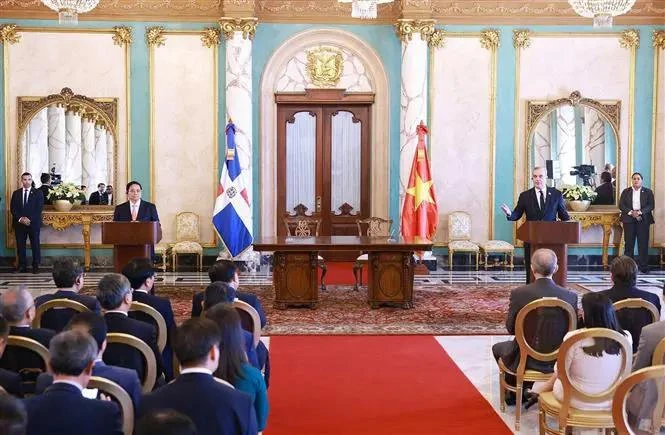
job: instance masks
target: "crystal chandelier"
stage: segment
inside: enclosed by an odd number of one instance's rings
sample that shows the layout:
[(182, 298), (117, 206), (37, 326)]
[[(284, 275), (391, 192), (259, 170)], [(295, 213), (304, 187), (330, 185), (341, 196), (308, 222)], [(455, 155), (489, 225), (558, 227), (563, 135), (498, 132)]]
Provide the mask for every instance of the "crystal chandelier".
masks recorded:
[(637, 0), (567, 0), (576, 13), (584, 17), (593, 18), (593, 27), (612, 27), (613, 17), (627, 13), (632, 7)]
[(41, 0), (42, 3), (49, 8), (59, 13), (59, 24), (76, 25), (78, 22), (78, 14), (88, 12), (95, 8), (98, 4), (100, 0)]
[(384, 3), (390, 3), (394, 0), (338, 0), (339, 3), (352, 3), (352, 18), (369, 19), (373, 19), (377, 18), (377, 5)]

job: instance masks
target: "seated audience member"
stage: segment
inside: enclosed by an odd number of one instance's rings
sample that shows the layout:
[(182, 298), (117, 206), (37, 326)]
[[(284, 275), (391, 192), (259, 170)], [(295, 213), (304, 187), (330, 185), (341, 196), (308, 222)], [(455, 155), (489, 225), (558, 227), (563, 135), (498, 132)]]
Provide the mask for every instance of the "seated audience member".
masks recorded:
[[(612, 385), (621, 371), (621, 363), (622, 359), (620, 345), (613, 340), (604, 338), (590, 338), (574, 344), (566, 355), (566, 371), (571, 382), (588, 394), (596, 394), (604, 391)], [(584, 322), (587, 328), (606, 328), (616, 331), (625, 335), (629, 342), (633, 342), (630, 334), (622, 329), (616, 316), (611, 300), (600, 293), (586, 293), (582, 298), (582, 302)], [(561, 382), (557, 377), (557, 365), (552, 376), (547, 382), (536, 383), (532, 391), (537, 394), (546, 391), (552, 391), (558, 401), (563, 402), (563, 390)], [(585, 402), (573, 397), (570, 403), (571, 407), (582, 410), (611, 410), (612, 400), (600, 402)], [(586, 328), (566, 333), (566, 339), (572, 335)]]
[[(660, 313), (661, 307), (659, 297), (655, 294), (636, 288), (636, 283), (638, 267), (634, 260), (627, 256), (619, 256), (612, 261), (610, 268), (612, 280), (614, 284), (612, 288), (600, 292), (609, 298), (613, 303), (630, 298), (639, 298), (654, 304)], [(645, 310), (624, 309), (617, 312), (617, 316), (622, 327), (626, 330), (630, 332), (633, 340), (633, 352), (637, 352), (637, 346), (642, 328), (652, 321), (651, 315)]]
[[(156, 328), (151, 324), (128, 317), (128, 312), (132, 302), (132, 290), (129, 282), (125, 276), (115, 273), (106, 274), (99, 282), (97, 290), (97, 298), (105, 312), (104, 316), (109, 333), (122, 333), (131, 335), (145, 342), (152, 350), (156, 359), (157, 375), (158, 379), (163, 372), (162, 358), (157, 345), (157, 335)], [(137, 371), (139, 379), (143, 380), (145, 375), (144, 360), (140, 353), (123, 345), (110, 344), (105, 354), (105, 361), (110, 364), (133, 369)]]
[(49, 367), (54, 376), (54, 382), (43, 394), (31, 397), (25, 401), (28, 417), (28, 426), (27, 435), (73, 435), (123, 435), (121, 413), (118, 405), (110, 401), (86, 399), (81, 392), (87, 385), (91, 376), (95, 359), (98, 353), (97, 345), (89, 334), (79, 331), (67, 331), (54, 336), (49, 350), (50, 356)]
[(218, 368), (220, 354), (219, 345), (221, 338), (220, 332), (216, 324), (208, 319), (191, 319), (184, 322), (176, 331), (174, 335), (173, 348), (182, 368), (179, 376), (172, 382), (156, 390), (142, 399), (137, 418), (140, 418), (157, 410), (172, 409), (189, 417), (194, 423), (199, 434), (240, 434), (249, 435), (257, 433), (256, 415), (250, 398), (247, 394), (233, 389), (216, 381), (211, 374)]
[(612, 184), (612, 177), (610, 172), (606, 171), (601, 173), (601, 184), (594, 190), (598, 194), (594, 200), (593, 203), (597, 205), (611, 205), (615, 204), (615, 190)]
[(27, 424), (27, 414), (24, 406), (22, 402), (16, 398), (9, 395), (0, 394), (0, 434), (7, 435), (25, 435)]
[(198, 435), (193, 422), (186, 416), (171, 409), (150, 412), (142, 418), (138, 422), (133, 435)]
[[(79, 294), (84, 285), (84, 271), (82, 267), (74, 263), (72, 259), (60, 258), (54, 261), (52, 277), (58, 290), (53, 293), (40, 296), (35, 301), (37, 307), (53, 299), (68, 299), (83, 304), (90, 310), (99, 314), (101, 311), (98, 301), (93, 297)], [(72, 309), (55, 309), (47, 311), (42, 317), (41, 322), (42, 326), (58, 332), (62, 331), (76, 311)]]
[[(107, 327), (104, 319), (101, 315), (91, 312), (83, 312), (74, 316), (65, 329), (67, 331), (72, 330), (84, 332), (92, 336), (97, 344), (98, 352), (92, 370), (92, 376), (104, 378), (116, 383), (126, 391), (130, 396), (135, 408), (137, 408), (142, 394), (141, 387), (136, 371), (129, 369), (105, 364), (102, 358), (107, 345), (106, 334), (107, 336)], [(42, 394), (53, 382), (53, 376), (49, 373), (43, 373), (37, 378), (36, 394)]]
[[(21, 377), (18, 373), (0, 368), (0, 387), (5, 390), (6, 393), (18, 397), (23, 397), (23, 390)], [(6, 347), (6, 346), (10, 328), (9, 323), (0, 315), (0, 359), (2, 356)]]
[[(155, 270), (150, 260), (146, 258), (138, 258), (130, 261), (122, 270), (122, 274), (127, 277), (133, 290), (132, 295), (133, 301), (145, 304), (152, 307), (160, 313), (165, 320), (167, 331), (167, 340), (166, 345), (162, 354), (166, 379), (169, 382), (173, 377), (173, 356), (171, 343), (173, 330), (175, 326), (173, 311), (169, 299), (160, 297), (154, 295)], [(139, 312), (130, 312), (129, 316), (134, 319), (150, 323), (156, 328), (157, 326), (149, 315)]]
[(106, 187), (104, 183), (98, 183), (97, 188), (99, 189), (92, 193), (89, 198), (88, 205), (108, 205), (108, 196), (106, 193)]
[[(527, 285), (515, 289), (511, 291), (506, 327), (509, 334), (515, 334), (515, 322), (519, 311), (529, 303), (544, 297), (555, 297), (568, 303), (576, 313), (578, 297), (575, 293), (559, 286), (552, 279), (553, 274), (557, 271), (558, 267), (556, 254), (548, 249), (538, 249), (531, 257), (531, 269), (534, 273), (535, 281)], [(541, 315), (533, 314), (527, 317), (525, 327), (526, 340), (537, 350), (544, 353), (548, 353), (557, 349), (569, 327), (567, 320), (559, 309), (543, 310)], [(491, 349), (497, 362), (500, 357), (505, 365), (509, 370), (516, 371), (520, 357), (519, 347), (515, 339), (509, 341), (497, 343)], [(546, 373), (552, 372), (554, 361), (550, 363), (535, 360), (528, 358), (526, 368)], [(506, 403), (514, 405), (515, 397), (513, 391), (506, 394)], [(506, 374), (506, 379), (509, 384), (515, 385), (515, 377)], [(531, 384), (525, 383), (525, 389)]]
[(217, 304), (205, 312), (205, 317), (214, 321), (220, 329), (221, 334), (219, 366), (214, 375), (229, 382), (238, 390), (249, 394), (253, 402), (259, 431), (265, 430), (269, 408), (266, 385), (262, 375), (259, 370), (248, 363), (244, 347), (239, 314), (232, 306), (225, 304)]

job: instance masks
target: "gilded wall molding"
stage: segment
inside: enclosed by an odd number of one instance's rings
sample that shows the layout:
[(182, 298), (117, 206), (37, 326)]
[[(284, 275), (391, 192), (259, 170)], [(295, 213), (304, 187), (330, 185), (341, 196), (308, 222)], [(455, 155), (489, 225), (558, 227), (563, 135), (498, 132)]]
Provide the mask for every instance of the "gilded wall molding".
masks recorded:
[(114, 42), (114, 44), (120, 46), (131, 45), (133, 40), (132, 29), (126, 26), (115, 26), (113, 29), (113, 34), (112, 38)]
[(398, 19), (394, 26), (395, 26), (395, 30), (398, 37), (402, 42), (408, 42), (412, 40), (413, 34), (418, 33), (420, 34), (420, 38), (424, 41), (429, 42), (431, 36), (434, 32), (435, 21), (433, 20)]
[(248, 39), (253, 40), (255, 33), (258, 19), (254, 17), (241, 18), (223, 17), (219, 19), (222, 34), (226, 40), (232, 39), (235, 32), (242, 32), (243, 39)]
[(635, 49), (639, 47), (640, 39), (640, 34), (638, 30), (634, 29), (627, 29), (621, 33), (619, 41), (622, 48), (635, 48)]
[(665, 49), (665, 30), (655, 30), (654, 29), (652, 38), (653, 40), (653, 47), (657, 49)]
[(442, 48), (445, 44), (446, 37), (446, 33), (444, 29), (437, 29), (430, 35), (428, 43), (429, 47), (434, 48)]
[(219, 28), (209, 27), (204, 29), (204, 32), (201, 38), (203, 45), (208, 48), (218, 46), (221, 42), (221, 32)]
[(6, 24), (0, 26), (0, 43), (7, 44), (15, 44), (19, 42), (21, 37), (17, 30), (17, 25), (13, 24)]
[(513, 32), (513, 44), (516, 49), (522, 49), (527, 48), (531, 45), (531, 40), (530, 36), (531, 34), (530, 30), (526, 29), (514, 29)]
[(483, 48), (490, 50), (497, 49), (500, 44), (500, 34), (499, 30), (495, 29), (488, 29), (481, 31), (480, 43)]
[(148, 27), (146, 30), (146, 41), (149, 47), (157, 47), (162, 46), (166, 43), (165, 30), (162, 26), (157, 26), (155, 27)]

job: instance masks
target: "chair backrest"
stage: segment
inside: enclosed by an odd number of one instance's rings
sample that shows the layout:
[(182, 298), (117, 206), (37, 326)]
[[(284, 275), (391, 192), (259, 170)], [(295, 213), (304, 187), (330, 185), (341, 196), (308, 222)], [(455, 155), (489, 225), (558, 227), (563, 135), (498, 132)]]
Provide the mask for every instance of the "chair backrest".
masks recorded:
[(392, 223), (392, 219), (385, 219), (377, 217), (371, 217), (364, 219), (357, 219), (356, 223), (358, 230), (358, 235), (362, 237), (363, 236), (375, 237), (376, 236), (389, 236)]
[(308, 216), (287, 216), (283, 218), (283, 222), (286, 228), (287, 236), (292, 237), (318, 237), (321, 223), (321, 219)]
[(191, 241), (198, 241), (200, 237), (200, 232), (199, 217), (196, 213), (190, 212), (181, 212), (176, 215), (176, 242)]
[(84, 304), (65, 298), (59, 299), (52, 299), (38, 306), (35, 311), (35, 316), (32, 323), (32, 327), (36, 328), (40, 328), (43, 315), (48, 311), (54, 309), (64, 309), (73, 310), (76, 312), (84, 312), (89, 310)]
[(653, 353), (652, 360), (652, 365), (664, 365), (665, 363), (665, 338), (658, 343), (658, 344), (655, 348)]
[(252, 333), (253, 335), (253, 345), (255, 349), (260, 339), (261, 333), (260, 317), (255, 308), (243, 301), (235, 300), (233, 304), (241, 319), (241, 324), (243, 329)]
[(143, 313), (152, 319), (151, 323), (155, 324), (157, 327), (157, 343), (160, 353), (164, 351), (167, 341), (168, 332), (165, 320), (159, 311), (149, 305), (134, 301), (133, 301), (128, 312), (138, 312)]
[(450, 213), (448, 220), (448, 236), (450, 241), (461, 240), (471, 240), (471, 217), (468, 213), (461, 211), (455, 211)]
[(48, 362), (50, 358), (49, 350), (43, 345), (37, 341), (33, 339), (25, 337), (19, 336), (9, 335), (8, 337), (6, 347), (17, 347), (22, 348), (37, 354), (44, 364), (44, 367), (47, 367)]
[[(626, 409), (626, 402), (633, 387), (642, 382), (656, 381), (659, 386), (665, 384), (665, 365), (658, 365), (644, 368), (636, 371), (625, 378), (618, 386), (614, 395), (612, 406), (612, 416), (617, 434), (628, 434), (633, 435), (638, 432), (633, 431), (629, 424)], [(652, 424), (658, 424), (662, 421), (664, 401), (662, 396), (665, 392), (659, 388), (658, 397), (659, 404), (654, 411)], [(653, 433), (657, 433), (659, 426), (657, 426)]]
[(87, 388), (95, 388), (99, 390), (99, 392), (108, 396), (120, 406), (122, 414), (123, 426), (123, 433), (126, 435), (133, 435), (134, 417), (134, 406), (130, 396), (120, 385), (108, 379), (96, 376), (92, 376), (88, 383)]
[(117, 333), (107, 333), (107, 342), (109, 345), (114, 344), (118, 344), (128, 346), (134, 349), (140, 353), (145, 363), (144, 379), (142, 379), (142, 391), (146, 394), (152, 391), (155, 385), (157, 369), (155, 356), (151, 348), (143, 341), (129, 334)]
[[(523, 374), (526, 369), (527, 359), (530, 357), (539, 361), (552, 361), (557, 358), (560, 348), (561, 342), (554, 351), (547, 353), (542, 353), (533, 348), (528, 342), (525, 333), (525, 322), (530, 313), (534, 311), (547, 308), (552, 309), (560, 309), (567, 316), (569, 332), (575, 330), (577, 325), (577, 317), (575, 312), (570, 304), (560, 299), (553, 297), (546, 297), (535, 300), (529, 303), (520, 310), (516, 318), (515, 325), (515, 338), (520, 350), (520, 359), (516, 373)], [(563, 334), (561, 338), (563, 340)]]
[(640, 298), (629, 298), (613, 303), (613, 306), (616, 312), (625, 309), (642, 309), (646, 310), (650, 313), (651, 317), (651, 323), (657, 322), (660, 318), (660, 314), (656, 306), (650, 302)]
[[(582, 401), (595, 403), (610, 400), (613, 396), (617, 387), (624, 378), (630, 374), (632, 363), (632, 347), (627, 338), (622, 334), (616, 331), (605, 328), (590, 328), (578, 330), (572, 333), (563, 343), (559, 350), (559, 354), (557, 358), (558, 378), (562, 384), (563, 394), (563, 398), (559, 414), (559, 428), (565, 427), (569, 414), (571, 399), (574, 397)], [(610, 386), (605, 390), (595, 394), (583, 392), (576, 383), (572, 383), (566, 370), (566, 355), (576, 343), (589, 338), (607, 338), (617, 342), (620, 346), (621, 366), (618, 376)]]
[(8, 335), (6, 348), (3, 357), (3, 363), (6, 364), (6, 368), (19, 373), (24, 392), (28, 394), (34, 393), (36, 385), (36, 380), (39, 375), (47, 370), (50, 357), (48, 349), (38, 341), (30, 338), (20, 336)]

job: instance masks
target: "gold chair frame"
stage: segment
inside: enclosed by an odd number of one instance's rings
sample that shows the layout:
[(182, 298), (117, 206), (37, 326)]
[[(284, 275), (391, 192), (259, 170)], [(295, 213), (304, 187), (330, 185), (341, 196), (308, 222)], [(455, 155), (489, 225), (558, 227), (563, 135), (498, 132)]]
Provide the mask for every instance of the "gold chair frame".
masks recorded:
[[(450, 213), (448, 217), (448, 233), (449, 241), (448, 248), (449, 266), (449, 270), (452, 270), (453, 266), (453, 257), (455, 252), (462, 253), (468, 253), (475, 254), (476, 258), (475, 267), (477, 271), (479, 268), (480, 246), (471, 241), (471, 236), (469, 233), (469, 238), (451, 238), (452, 230), (451, 232), (452, 224), (452, 220), (454, 215), (465, 215), (471, 223), (471, 215), (466, 212), (457, 210)], [(455, 241), (467, 241), (476, 245), (477, 249), (478, 250), (452, 249), (451, 250), (450, 243)], [(471, 229), (469, 229), (470, 234)]]
[[(526, 365), (528, 357), (541, 361), (551, 362), (557, 358), (559, 349), (549, 353), (542, 353), (533, 349), (526, 340), (524, 334), (524, 321), (532, 311), (542, 308), (561, 308), (568, 316), (568, 322), (569, 332), (575, 330), (577, 325), (577, 315), (569, 303), (554, 297), (545, 297), (531, 302), (524, 306), (517, 315), (515, 323), (515, 339), (520, 349), (520, 358), (517, 369), (513, 372), (505, 366), (501, 358), (498, 359), (500, 388), (500, 411), (505, 413), (505, 390), (514, 391), (516, 395), (515, 418), (515, 430), (519, 432), (520, 426), (523, 382), (547, 381), (552, 375), (551, 373), (544, 373), (534, 370), (527, 370)], [(505, 374), (510, 374), (516, 377), (516, 383), (515, 387), (508, 385), (505, 379)]]
[(46, 302), (37, 307), (35, 311), (35, 316), (32, 322), (32, 328), (41, 328), (41, 320), (45, 312), (54, 309), (63, 308), (72, 309), (78, 312), (85, 312), (90, 310), (83, 304), (69, 299), (63, 298), (58, 299), (54, 299)]
[[(575, 397), (587, 402), (600, 402), (612, 399), (618, 386), (630, 373), (632, 365), (632, 346), (624, 335), (616, 331), (604, 328), (591, 328), (576, 331), (567, 339), (563, 343), (559, 350), (557, 359), (558, 377), (562, 385), (563, 393), (563, 398), (562, 402), (557, 401), (552, 392), (543, 392), (539, 398), (539, 420), (540, 434), (557, 434), (564, 435), (568, 426), (599, 429), (614, 429), (614, 424), (611, 410), (605, 411), (590, 411), (578, 410), (570, 406), (571, 399)], [(588, 338), (607, 338), (618, 342), (621, 348), (620, 352), (622, 360), (619, 375), (612, 385), (604, 391), (596, 394), (591, 394), (583, 392), (572, 383), (566, 371), (566, 355), (571, 349), (573, 345)], [(559, 422), (557, 431), (547, 425), (547, 416), (554, 418)]]
[(96, 388), (102, 393), (111, 397), (117, 401), (121, 408), (123, 424), (123, 431), (124, 435), (132, 435), (134, 426), (134, 406), (130, 396), (120, 385), (108, 379), (96, 376), (92, 376), (88, 383), (87, 388)]
[(255, 349), (260, 341), (261, 333), (261, 328), (260, 317), (257, 311), (249, 304), (243, 301), (235, 300), (233, 303), (233, 307), (237, 310), (245, 312), (252, 318), (253, 324), (253, 345)]
[(514, 251), (515, 249), (513, 245), (512, 250), (500, 250), (486, 249), (483, 245), (479, 245), (480, 252), (483, 256), (483, 261), (485, 270), (488, 270), (488, 258), (490, 254), (496, 254), (503, 255), (503, 262), (499, 263), (499, 264), (512, 270), (514, 269)]
[[(628, 422), (626, 409), (625, 405), (631, 391), (636, 385), (642, 382), (655, 381), (659, 387), (658, 402), (654, 411), (654, 417), (658, 415), (661, 417), (657, 420), (652, 420), (652, 433), (656, 435), (659, 431), (660, 426), (656, 426), (653, 422), (661, 421), (665, 404), (663, 397), (663, 384), (665, 384), (665, 365), (657, 365), (641, 369), (631, 374), (624, 379), (617, 388), (614, 397), (612, 407), (612, 417), (617, 433), (622, 435), (626, 434), (633, 435), (637, 434), (631, 428)], [(657, 382), (658, 378), (662, 378), (661, 380)]]
[(134, 301), (133, 301), (128, 311), (141, 312), (150, 316), (157, 324), (157, 345), (160, 352), (163, 352), (167, 342), (168, 332), (165, 320), (159, 311), (152, 307), (146, 304)]
[[(654, 435), (658, 433), (658, 429), (664, 425), (665, 425), (665, 381), (663, 382), (657, 383), (658, 396), (658, 400), (652, 416), (652, 427)], [(654, 350), (652, 361), (652, 366), (665, 366), (665, 337), (658, 344)]]
[(6, 347), (13, 346), (23, 348), (33, 352), (37, 354), (43, 361), (45, 367), (48, 367), (48, 362), (50, 358), (49, 350), (43, 345), (37, 341), (33, 339), (25, 337), (20, 336), (8, 335)]
[(213, 379), (219, 383), (223, 385), (227, 386), (233, 389), (235, 389), (235, 388), (232, 384), (225, 380), (215, 376), (213, 376)]
[[(377, 217), (371, 217), (363, 219), (357, 219), (356, 223), (358, 230), (358, 234), (360, 237), (364, 236), (373, 237), (384, 236), (389, 237), (390, 233), (389, 232), (393, 222), (393, 219), (385, 219)], [(358, 258), (354, 261), (353, 270), (355, 281), (354, 290), (358, 291), (360, 286), (362, 286), (362, 269), (365, 264), (367, 264), (368, 260)], [(363, 231), (363, 226), (366, 226), (366, 231)], [(366, 253), (361, 252), (361, 256)], [(386, 227), (387, 231), (384, 230), (384, 226)]]
[(131, 335), (122, 333), (107, 333), (107, 344), (122, 344), (132, 347), (141, 353), (146, 363), (145, 378), (142, 382), (142, 389), (144, 394), (148, 394), (153, 390), (157, 376), (156, 375), (157, 369), (155, 356), (151, 348), (143, 341)]
[[(201, 248), (201, 252), (180, 252), (183, 254), (193, 254), (197, 255), (197, 261), (198, 272), (202, 271), (203, 265), (203, 249), (198, 239), (196, 240), (191, 240), (188, 239), (184, 240), (178, 240), (174, 243), (170, 244), (172, 261), (173, 272), (177, 271), (177, 256), (179, 253), (176, 249), (176, 245), (180, 242), (193, 242), (198, 244)], [(176, 239), (177, 237), (178, 225), (178, 221), (181, 216), (186, 215), (193, 215), (196, 219), (196, 225), (198, 233), (199, 233), (198, 238), (200, 238), (200, 217), (196, 213), (190, 212), (181, 212), (176, 215)]]
[[(322, 219), (300, 214), (283, 216), (283, 222), (285, 226), (287, 235), (289, 237), (312, 237), (312, 228), (314, 232), (313, 236), (318, 238)], [(327, 271), (327, 266), (324, 259), (319, 256), (317, 263), (319, 268), (322, 270), (321, 283), (321, 290), (326, 291), (325, 278)], [(295, 227), (292, 234), (292, 226), (296, 226)]]
[(630, 298), (612, 303), (616, 313), (617, 311), (624, 309), (645, 309), (651, 313), (652, 319), (651, 323), (657, 322), (660, 318), (660, 314), (656, 306), (650, 302), (640, 298)]

